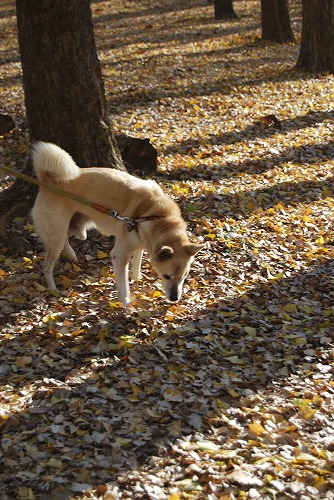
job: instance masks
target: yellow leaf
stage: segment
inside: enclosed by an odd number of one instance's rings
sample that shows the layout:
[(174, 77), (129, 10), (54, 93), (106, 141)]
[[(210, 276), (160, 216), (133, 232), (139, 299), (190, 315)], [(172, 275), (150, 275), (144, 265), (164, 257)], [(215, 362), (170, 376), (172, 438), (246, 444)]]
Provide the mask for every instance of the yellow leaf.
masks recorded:
[(296, 425), (292, 424), (290, 425), (283, 430), (287, 433), (296, 431), (299, 428)]
[(295, 463), (302, 462), (312, 462), (317, 460), (318, 459), (314, 456), (310, 454), (306, 453), (300, 453), (296, 458)]
[(109, 334), (109, 329), (106, 327), (102, 327), (104, 328), (101, 328), (98, 334), (98, 339), (100, 340), (104, 340)]
[(85, 331), (84, 329), (81, 329), (71, 332), (71, 335), (74, 336), (74, 337), (79, 335)]
[(61, 469), (63, 467), (63, 463), (59, 460), (54, 458), (50, 458), (46, 463), (46, 465), (57, 469)]
[(173, 420), (173, 422), (169, 425), (168, 430), (169, 434), (174, 437), (176, 437), (180, 435), (181, 433), (181, 422), (178, 420)]
[(51, 399), (51, 402), (50, 403), (52, 406), (61, 402), (65, 400), (63, 398), (59, 398), (55, 396), (54, 395)]
[(245, 327), (244, 328), (244, 329), (248, 335), (252, 336), (250, 337), (255, 337), (257, 332), (256, 328), (251, 327), (247, 326)]
[(168, 498), (168, 500), (180, 500), (180, 497), (178, 493), (176, 492), (172, 493)]
[(17, 491), (19, 500), (20, 499), (31, 500), (33, 500), (36, 498), (31, 488), (20, 486)]
[(62, 275), (62, 284), (64, 288), (68, 289), (70, 287), (71, 281), (68, 277), (69, 276)]
[(326, 487), (327, 482), (325, 480), (323, 477), (318, 477), (315, 483), (314, 482), (314, 487), (318, 489), (319, 491), (324, 492)]
[(42, 292), (46, 291), (46, 287), (45, 287), (42, 285), (38, 283), (37, 282), (35, 286), (36, 290), (36, 291), (41, 292)]
[(227, 356), (225, 359), (229, 361), (230, 363), (235, 364), (245, 364), (245, 362), (244, 360), (239, 358), (237, 355), (232, 355), (234, 356)]
[(120, 446), (125, 446), (133, 442), (131, 441), (133, 440), (129, 439), (120, 437), (117, 437), (116, 440), (117, 444), (122, 445)]
[(23, 357), (17, 357), (15, 361), (15, 364), (21, 368), (25, 366), (25, 363)]
[(299, 336), (298, 336), (294, 338), (294, 343), (298, 344), (299, 345), (305, 345), (307, 342), (306, 338)]
[(139, 318), (149, 318), (151, 315), (152, 314), (151, 311), (147, 310), (148, 311), (144, 310), (139, 310), (138, 313)]
[(302, 305), (301, 307), (300, 305), (300, 309), (308, 314), (312, 314), (314, 313), (314, 309), (306, 305)]
[(264, 428), (259, 421), (254, 420), (250, 425), (249, 423), (249, 428), (256, 436), (260, 436), (265, 430)]
[(302, 416), (305, 420), (309, 420), (313, 418), (313, 417), (317, 411), (317, 409), (312, 408), (308, 405), (304, 406), (306, 407), (301, 407), (300, 410), (300, 412)]
[(56, 320), (57, 318), (58, 317), (54, 315), (50, 315), (48, 316), (44, 316), (42, 319), (43, 323), (48, 323)]
[(98, 251), (97, 255), (98, 259), (103, 259), (108, 257), (110, 256), (106, 253), (102, 251)]
[(141, 392), (141, 388), (137, 386), (137, 385), (132, 382), (130, 382), (130, 386), (134, 394), (136, 395)]
[(109, 304), (108, 305), (111, 310), (118, 309), (122, 308), (123, 307), (122, 303), (118, 302), (120, 301), (115, 301), (113, 302), (109, 302)]
[(219, 450), (219, 446), (213, 442), (208, 440), (204, 441), (197, 441), (196, 444), (198, 449), (204, 451), (217, 451)]
[(32, 357), (28, 356), (21, 356), (16, 358), (15, 363), (16, 365), (22, 368), (26, 366), (26, 365), (31, 363), (32, 361)]
[(238, 392), (233, 389), (227, 389), (229, 393), (232, 397), (236, 398), (240, 396)]
[(283, 307), (284, 311), (292, 313), (290, 312), (297, 312), (297, 306), (295, 304), (291, 303), (290, 303), (288, 304), (287, 304)]

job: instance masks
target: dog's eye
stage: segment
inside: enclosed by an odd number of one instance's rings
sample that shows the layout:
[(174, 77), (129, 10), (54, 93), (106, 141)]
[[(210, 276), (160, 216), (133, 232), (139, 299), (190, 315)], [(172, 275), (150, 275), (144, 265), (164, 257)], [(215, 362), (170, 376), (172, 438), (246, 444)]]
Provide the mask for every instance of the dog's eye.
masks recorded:
[(164, 279), (169, 280), (171, 279), (171, 276), (166, 274), (164, 274), (163, 277)]

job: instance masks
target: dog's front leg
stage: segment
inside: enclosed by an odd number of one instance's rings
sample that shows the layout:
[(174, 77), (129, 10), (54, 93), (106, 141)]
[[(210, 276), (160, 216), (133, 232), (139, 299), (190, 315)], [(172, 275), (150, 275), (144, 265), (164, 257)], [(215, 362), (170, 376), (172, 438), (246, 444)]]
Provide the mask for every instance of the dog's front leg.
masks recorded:
[(141, 264), (143, 252), (142, 250), (136, 250), (133, 255), (131, 270), (132, 280), (137, 280), (141, 279)]
[(118, 299), (121, 302), (125, 305), (129, 305), (130, 301), (129, 274), (129, 261), (132, 253), (128, 253), (126, 249), (120, 245), (117, 245), (117, 239), (111, 254), (117, 291)]

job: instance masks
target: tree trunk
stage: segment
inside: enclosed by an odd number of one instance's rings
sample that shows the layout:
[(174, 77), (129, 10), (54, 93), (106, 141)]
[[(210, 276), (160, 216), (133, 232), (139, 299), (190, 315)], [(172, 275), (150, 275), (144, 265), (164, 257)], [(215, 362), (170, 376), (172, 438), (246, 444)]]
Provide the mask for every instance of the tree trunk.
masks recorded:
[(43, 0), (34, 1), (28, 0), (17, 0), (17, 17), (26, 109), (31, 141), (41, 140), (55, 143), (67, 151), (81, 167), (95, 165), (122, 168), (122, 161), (115, 146), (106, 109), (105, 95), (100, 66), (96, 53), (90, 4), (89, 0), (73, 0), (66, 2)]
[[(26, 111), (31, 141), (41, 140), (55, 143), (70, 153), (80, 167), (97, 166), (125, 169), (110, 127), (100, 66), (97, 56), (94, 38), (92, 18), (89, 0), (54, 1), (42, 0), (17, 0), (16, 4), (19, 40), (25, 98)], [(25, 205), (27, 212), (32, 205), (36, 190), (33, 185), (29, 186), (18, 180), (11, 188), (4, 191), (0, 197), (0, 215), (9, 214), (13, 216), (16, 203)], [(28, 163), (25, 173), (31, 176), (32, 168)]]
[(267, 40), (279, 43), (285, 43), (294, 42), (295, 40), (291, 27), (289, 12), (289, 0), (261, 0), (261, 16), (262, 38), (263, 40)]
[(302, 36), (300, 50), (297, 67), (310, 72), (327, 72), (334, 73), (334, 4), (333, 0), (304, 0), (302, 4)]
[(230, 17), (236, 18), (237, 17), (233, 7), (233, 0), (214, 0), (214, 5), (215, 19), (220, 19)]

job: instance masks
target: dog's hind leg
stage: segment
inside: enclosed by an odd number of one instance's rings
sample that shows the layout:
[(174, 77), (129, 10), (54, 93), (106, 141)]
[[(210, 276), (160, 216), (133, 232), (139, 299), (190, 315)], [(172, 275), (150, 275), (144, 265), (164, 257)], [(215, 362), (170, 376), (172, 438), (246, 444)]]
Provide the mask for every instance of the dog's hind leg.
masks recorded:
[(132, 279), (137, 280), (141, 279), (141, 264), (143, 252), (142, 250), (138, 250), (134, 252), (132, 261), (131, 270)]
[(53, 273), (55, 265), (63, 248), (66, 246), (67, 238), (66, 231), (62, 234), (58, 233), (54, 235), (45, 242), (46, 252), (44, 264), (44, 275), (46, 280), (47, 286), (49, 290), (57, 290), (57, 288), (53, 277)]
[(68, 238), (67, 237), (64, 247), (64, 251), (67, 257), (71, 260), (77, 263), (78, 259), (75, 252), (69, 242)]

